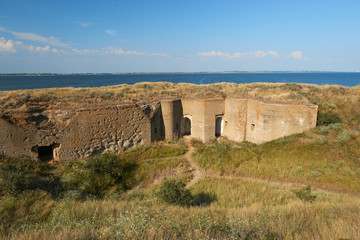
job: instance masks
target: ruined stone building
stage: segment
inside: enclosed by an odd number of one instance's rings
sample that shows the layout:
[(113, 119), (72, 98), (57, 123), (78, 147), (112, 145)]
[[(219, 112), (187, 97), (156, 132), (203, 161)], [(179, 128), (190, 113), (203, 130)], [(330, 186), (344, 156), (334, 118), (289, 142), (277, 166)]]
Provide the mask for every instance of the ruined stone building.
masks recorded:
[(295, 133), (299, 133), (316, 126), (317, 106), (270, 104), (255, 100), (241, 99), (183, 99), (179, 100), (164, 100), (154, 108), (137, 106), (133, 104), (70, 110), (46, 110), (42, 112), (22, 113), (0, 116), (0, 154), (11, 156), (19, 156), (24, 155), (43, 160), (64, 160), (77, 159), (108, 151), (118, 152), (135, 145), (164, 139), (173, 140), (183, 136), (188, 136), (199, 139), (205, 142), (217, 137), (225, 137), (236, 142), (247, 141), (258, 143), (272, 140)]

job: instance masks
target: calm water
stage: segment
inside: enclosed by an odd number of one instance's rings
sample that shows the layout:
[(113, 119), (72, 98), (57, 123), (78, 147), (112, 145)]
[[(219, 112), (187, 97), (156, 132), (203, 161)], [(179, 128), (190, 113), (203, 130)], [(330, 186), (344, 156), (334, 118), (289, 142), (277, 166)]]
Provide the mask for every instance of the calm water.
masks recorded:
[(209, 74), (205, 73), (183, 74), (146, 74), (124, 75), (69, 75), (47, 76), (0, 76), (0, 90), (11, 90), (24, 89), (47, 88), (72, 87), (94, 87), (123, 84), (133, 84), (139, 82), (169, 82), (178, 83), (180, 82), (202, 84), (208, 84), (222, 82), (245, 83), (261, 82), (300, 83), (307, 83), (323, 85), (326, 84), (334, 84), (352, 87), (360, 84), (360, 72), (354, 73), (249, 73)]

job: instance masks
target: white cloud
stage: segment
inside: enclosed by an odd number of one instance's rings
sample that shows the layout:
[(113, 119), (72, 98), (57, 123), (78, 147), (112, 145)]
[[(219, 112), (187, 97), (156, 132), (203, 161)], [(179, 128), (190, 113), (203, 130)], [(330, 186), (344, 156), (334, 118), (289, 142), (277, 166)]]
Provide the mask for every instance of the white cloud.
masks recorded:
[(152, 53), (151, 55), (155, 56), (164, 57), (169, 57), (169, 54), (165, 53)]
[(1, 52), (16, 53), (16, 50), (14, 48), (14, 42), (11, 40), (6, 40), (5, 38), (1, 37), (0, 40), (0, 54)]
[(25, 49), (32, 52), (41, 53), (41, 52), (43, 53), (47, 52), (58, 53), (64, 53), (64, 50), (60, 50), (56, 48), (52, 48), (48, 45), (47, 45), (43, 47), (39, 46), (28, 45), (24, 45), (22, 46), (26, 48)]
[(115, 30), (114, 30), (109, 29), (105, 31), (106, 33), (112, 36), (115, 36), (117, 31)]
[(269, 55), (273, 55), (272, 56), (277, 58), (278, 56), (279, 58), (279, 54), (275, 51), (270, 50), (267, 52)]
[(116, 48), (108, 47), (103, 49), (105, 54), (109, 54), (124, 55), (132, 55), (130, 54), (137, 55), (142, 55), (147, 54), (146, 52), (130, 51), (125, 51), (121, 48)]
[(49, 52), (50, 51), (50, 47), (51, 46), (47, 45), (44, 47), (37, 46), (35, 49), (35, 51), (40, 52)]
[[(0, 31), (7, 32), (12, 34), (19, 39), (25, 40), (36, 41), (58, 47), (68, 48), (69, 46), (69, 44), (61, 42), (58, 38), (51, 36), (47, 38), (37, 34), (32, 33), (20, 32), (15, 32), (7, 30), (4, 28), (0, 26)], [(17, 41), (18, 44), (21, 41)]]
[(78, 24), (82, 27), (86, 28), (90, 26), (91, 24), (92, 23), (84, 22), (75, 22)]
[(291, 53), (290, 56), (292, 58), (298, 60), (306, 60), (307, 58), (302, 55), (304, 54), (300, 51), (295, 51)]
[(72, 53), (74, 54), (85, 55), (149, 55), (163, 57), (169, 57), (169, 54), (165, 53), (151, 53), (135, 51), (129, 51), (131, 50), (126, 51), (121, 48), (107, 47), (99, 50), (93, 49), (72, 49)]
[(222, 57), (231, 59), (240, 58), (247, 58), (245, 57), (252, 58), (262, 58), (267, 56), (270, 55), (274, 57), (279, 57), (279, 54), (275, 51), (270, 50), (268, 51), (264, 51), (258, 50), (260, 51), (250, 52), (235, 52), (232, 54), (231, 54), (227, 52), (217, 51), (201, 52), (197, 53), (198, 56), (209, 57)]
[(62, 47), (66, 48), (70, 45), (62, 42), (57, 38), (52, 36), (48, 38), (33, 33), (17, 32), (10, 32), (14, 35), (19, 39), (28, 40), (41, 42), (47, 44), (58, 47)]
[(82, 50), (76, 49), (72, 49), (72, 52), (76, 54), (101, 54), (101, 51), (92, 49), (80, 49)]

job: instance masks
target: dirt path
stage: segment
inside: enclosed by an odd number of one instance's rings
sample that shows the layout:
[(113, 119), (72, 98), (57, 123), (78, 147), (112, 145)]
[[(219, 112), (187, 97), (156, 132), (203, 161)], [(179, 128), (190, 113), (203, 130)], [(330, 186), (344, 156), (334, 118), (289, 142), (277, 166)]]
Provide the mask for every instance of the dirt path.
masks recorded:
[(186, 138), (185, 142), (187, 145), (189, 150), (188, 151), (185, 155), (186, 160), (190, 163), (191, 169), (193, 169), (193, 178), (187, 185), (187, 187), (189, 187), (196, 183), (203, 175), (199, 167), (194, 161), (192, 158), (192, 154), (195, 150), (193, 146), (191, 145), (189, 140), (187, 139)]
[[(188, 147), (188, 152), (184, 155), (186, 160), (188, 161), (193, 171), (193, 179), (187, 184), (187, 188), (195, 184), (199, 179), (204, 177), (213, 178), (224, 179), (235, 180), (239, 180), (267, 184), (275, 186), (289, 187), (292, 188), (298, 187), (302, 187), (307, 185), (307, 183), (293, 182), (286, 182), (278, 180), (270, 179), (264, 179), (255, 177), (241, 176), (229, 176), (212, 173), (203, 171), (195, 162), (192, 157), (192, 155), (195, 149), (190, 143), (190, 139), (185, 139), (185, 142)], [(320, 190), (328, 192), (338, 193), (341, 192), (321, 186), (317, 186), (313, 186), (313, 190)]]

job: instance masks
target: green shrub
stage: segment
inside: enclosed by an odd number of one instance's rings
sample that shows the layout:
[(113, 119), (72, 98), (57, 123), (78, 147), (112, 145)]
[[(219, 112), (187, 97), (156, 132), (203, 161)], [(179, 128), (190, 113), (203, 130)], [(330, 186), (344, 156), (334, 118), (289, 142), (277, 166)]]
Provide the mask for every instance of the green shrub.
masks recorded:
[(327, 108), (333, 109), (337, 109), (337, 106), (335, 104), (324, 102), (322, 105), (322, 107)]
[(325, 135), (329, 133), (329, 128), (330, 130), (329, 126), (321, 126), (320, 129), (320, 133)]
[(324, 125), (326, 126), (335, 123), (341, 123), (342, 121), (338, 114), (330, 112), (319, 112), (317, 116), (317, 125), (319, 126)]
[(317, 140), (318, 143), (321, 144), (326, 144), (328, 141), (326, 137), (324, 136), (319, 136)]
[(185, 188), (186, 186), (181, 179), (164, 179), (164, 180), (159, 190), (158, 195), (162, 200), (170, 204), (185, 206), (190, 206), (193, 202), (193, 197), (188, 189)]
[(137, 167), (137, 164), (126, 162), (120, 159), (115, 154), (107, 153), (102, 155), (98, 155), (92, 158), (87, 159), (83, 165), (74, 165), (71, 170), (65, 173), (62, 178), (62, 183), (66, 190), (72, 192), (66, 195), (72, 195), (84, 197), (94, 196), (95, 197), (102, 197), (111, 192), (121, 192), (130, 189), (135, 184), (134, 173)]
[(193, 147), (198, 147), (204, 144), (203, 143), (200, 139), (195, 138), (191, 138), (190, 142)]
[(340, 133), (337, 137), (337, 140), (342, 144), (346, 143), (350, 138), (348, 134), (344, 131), (345, 132)]
[(341, 131), (343, 128), (341, 123), (334, 123), (329, 125), (330, 129), (336, 130), (337, 131)]
[(306, 186), (298, 190), (293, 190), (293, 192), (299, 199), (304, 201), (313, 202), (316, 198), (316, 196), (311, 194), (311, 186), (309, 185)]
[(52, 210), (55, 202), (51, 200), (51, 196), (47, 193), (41, 190), (33, 190), (29, 191), (25, 191), (20, 194), (16, 197), (7, 196), (2, 198), (0, 202), (0, 231), (1, 239), (5, 238), (3, 234), (12, 232), (14, 229), (18, 230), (21, 228), (25, 228), (30, 225), (40, 224), (46, 222), (51, 215)]
[(61, 186), (59, 178), (50, 173), (50, 166), (46, 163), (44, 163), (39, 160), (29, 158), (25, 157), (13, 158), (1, 157), (0, 175), (1, 179), (0, 184), (0, 189), (2, 193), (12, 196), (16, 196), (23, 192), (27, 190), (34, 190), (38, 189), (43, 190), (52, 194), (53, 195), (57, 195), (61, 190)]

